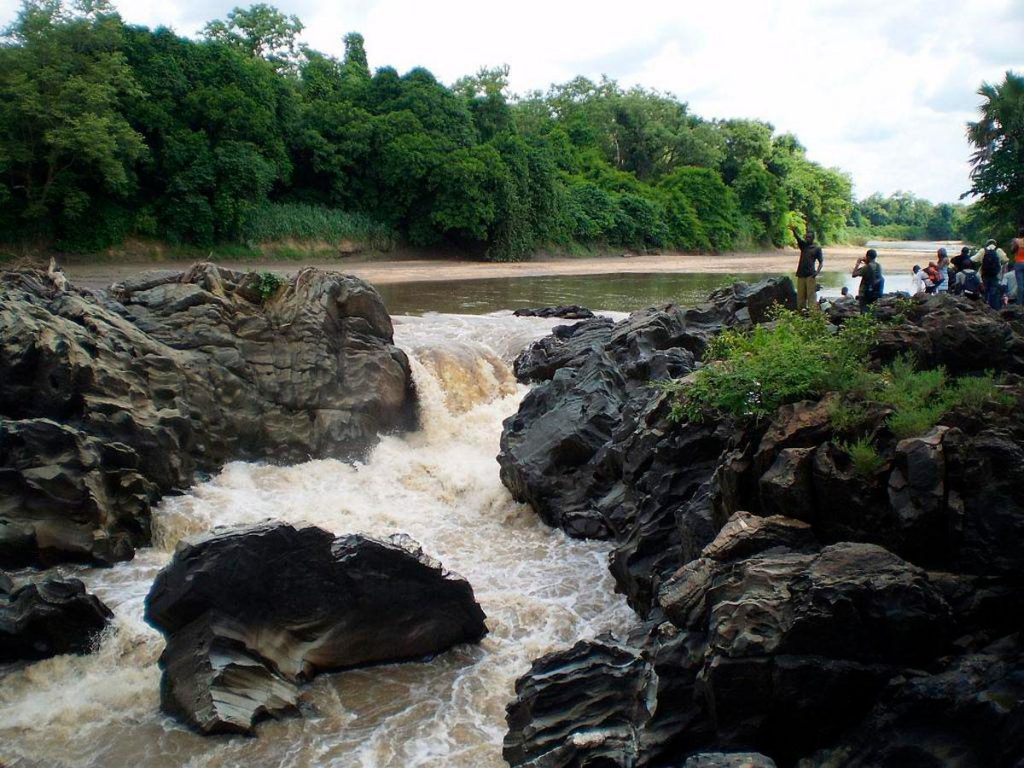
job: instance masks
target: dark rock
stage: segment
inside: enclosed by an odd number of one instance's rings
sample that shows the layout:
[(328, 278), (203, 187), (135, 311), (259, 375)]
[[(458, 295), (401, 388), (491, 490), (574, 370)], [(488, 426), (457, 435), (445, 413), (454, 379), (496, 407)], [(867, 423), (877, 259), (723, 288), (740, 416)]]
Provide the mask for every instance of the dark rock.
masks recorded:
[(524, 383), (546, 381), (552, 378), (557, 371), (563, 368), (578, 368), (591, 353), (604, 347), (610, 339), (614, 321), (606, 317), (596, 317), (589, 320), (571, 325), (556, 326), (549, 335), (533, 343), (516, 358), (513, 368), (517, 379)]
[(113, 614), (96, 596), (86, 592), (84, 584), (76, 579), (63, 580), (50, 579), (13, 589), (9, 579), (5, 575), (6, 585), (0, 596), (0, 662), (19, 660), (36, 660), (67, 653), (83, 654), (91, 651), (98, 635), (106, 628)]
[(325, 456), (356, 458), (371, 448), (379, 433), (410, 427), (415, 417), (408, 360), (392, 343), (392, 325), (378, 294), (359, 279), (305, 268), (265, 302), (256, 287), (257, 276), (200, 263), (185, 273), (156, 272), (134, 278), (99, 296), (75, 290), (59, 292), (33, 272), (4, 272), (0, 279), (0, 564), (9, 567), (81, 560), (102, 564), (130, 558), (135, 547), (149, 542), (149, 508), (161, 495), (190, 486), (196, 473), (214, 471), (229, 459), (248, 459), (290, 462)]
[(11, 578), (7, 574), (0, 570), (0, 595), (9, 595), (14, 589), (14, 584)]
[(577, 305), (559, 305), (559, 306), (536, 308), (522, 308), (518, 309), (513, 312), (514, 316), (522, 317), (560, 318), (565, 319), (587, 319), (595, 317), (594, 313), (590, 309)]
[(805, 448), (786, 448), (779, 451), (772, 465), (759, 479), (759, 487), (762, 509), (766, 515), (785, 515), (796, 519), (810, 522), (814, 521), (816, 508), (812, 478), (813, 457), (816, 449), (811, 447)]
[(508, 732), (504, 741), (503, 756), (510, 766), (526, 765), (559, 768), (566, 766), (636, 766), (640, 748), (637, 739), (640, 730), (651, 718), (655, 705), (657, 678), (650, 664), (628, 648), (599, 642), (579, 642), (569, 650), (548, 655), (534, 661), (529, 672), (515, 683), (516, 699), (507, 709)]
[(776, 763), (770, 758), (759, 753), (745, 752), (705, 752), (690, 756), (682, 765), (682, 768), (776, 768)]
[(502, 481), (517, 500), (529, 502), (545, 521), (577, 537), (610, 538), (620, 541), (611, 568), (631, 604), (643, 613), (649, 609), (659, 578), (676, 570), (690, 552), (696, 553), (714, 537), (712, 478), (721, 455), (735, 435), (731, 425), (681, 424), (669, 418), (670, 403), (651, 383), (689, 373), (711, 337), (725, 327), (746, 327), (766, 317), (767, 307), (776, 302), (791, 305), (793, 289), (788, 277), (747, 286), (741, 283), (714, 293), (709, 303), (690, 310), (670, 305), (643, 310), (616, 324), (598, 317), (555, 332), (526, 350), (516, 363), (520, 380), (541, 381), (524, 400), (517, 415), (505, 421), (499, 457)]
[(980, 303), (948, 294), (935, 294), (916, 297), (908, 301), (887, 297), (877, 302), (875, 312), (882, 319), (891, 319), (899, 315), (904, 321), (883, 328), (873, 353), (876, 360), (887, 361), (910, 352), (926, 367), (944, 366), (950, 373), (957, 374), (996, 369), (1014, 373), (1024, 373), (1024, 328), (1019, 319), (1009, 321)]
[(447, 572), (403, 535), (384, 542), (357, 535), (338, 537), (314, 527), (297, 529), (277, 522), (244, 528), (216, 530), (211, 534), (180, 543), (170, 564), (160, 572), (146, 600), (146, 619), (169, 637), (162, 658), (162, 707), (204, 733), (250, 730), (256, 718), (294, 710), (299, 683), (323, 670), (427, 657), (462, 642), (477, 642), (486, 632), (484, 618), (467, 581)]
[(823, 751), (799, 763), (802, 768), (844, 768), (848, 766), (871, 766), (881, 768), (902, 768), (906, 766), (956, 766), (981, 768), (985, 766), (1020, 766), (1024, 751), (1024, 652), (1019, 636), (1010, 636), (993, 644), (980, 652), (966, 655), (938, 674), (917, 673), (894, 679), (882, 698), (860, 725), (850, 731), (837, 747)]

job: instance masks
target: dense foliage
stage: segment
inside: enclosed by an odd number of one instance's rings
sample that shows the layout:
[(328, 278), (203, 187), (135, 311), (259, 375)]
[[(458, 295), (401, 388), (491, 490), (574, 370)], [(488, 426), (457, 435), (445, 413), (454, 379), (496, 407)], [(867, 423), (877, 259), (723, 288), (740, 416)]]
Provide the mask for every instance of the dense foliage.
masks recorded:
[(923, 434), (954, 408), (1007, 408), (1012, 401), (1000, 392), (992, 375), (951, 379), (943, 368), (919, 370), (912, 357), (902, 357), (876, 371), (868, 370), (868, 356), (881, 323), (868, 314), (848, 320), (836, 331), (821, 312), (806, 316), (779, 309), (771, 326), (758, 326), (752, 331), (726, 330), (711, 342), (704, 357), (708, 363), (686, 380), (671, 382), (664, 387), (674, 395), (673, 416), (697, 421), (722, 412), (753, 420), (772, 417), (782, 404), (836, 393), (829, 415), (836, 432), (853, 437), (849, 451), (863, 468), (871, 464), (871, 453), (863, 430), (871, 424), (872, 410), (885, 409), (885, 425), (896, 439)]
[(971, 209), (965, 205), (944, 203), (936, 204), (907, 192), (897, 192), (887, 197), (876, 193), (856, 203), (851, 212), (848, 229), (851, 234), (884, 239), (907, 240), (949, 240), (969, 235)]
[(208, 23), (200, 40), (124, 24), (107, 0), (26, 0), (0, 51), (0, 240), (50, 243), (66, 249), (100, 249), (134, 235), (196, 245), (284, 240), (368, 240), (380, 246), (401, 239), (417, 246), (449, 245), (489, 259), (517, 259), (545, 245), (722, 250), (744, 245), (785, 245), (792, 225), (814, 227), (824, 242), (842, 237), (852, 204), (850, 179), (809, 161), (795, 136), (777, 135), (769, 124), (746, 120), (706, 121), (671, 94), (581, 78), (521, 97), (508, 96), (507, 68), (486, 69), (446, 87), (424, 68), (401, 74), (386, 66), (371, 73), (362, 36), (347, 35), (341, 60), (297, 45), (301, 21), (264, 4), (232, 11), (225, 20)]
[(1000, 234), (1009, 235), (1013, 226), (1024, 227), (1024, 76), (1008, 71), (1002, 83), (996, 84), (983, 83), (978, 93), (984, 100), (980, 107), (980, 119), (967, 125), (967, 137), (976, 149), (972, 157), (972, 186), (970, 193), (980, 197), (982, 212), (992, 224), (1005, 228)]

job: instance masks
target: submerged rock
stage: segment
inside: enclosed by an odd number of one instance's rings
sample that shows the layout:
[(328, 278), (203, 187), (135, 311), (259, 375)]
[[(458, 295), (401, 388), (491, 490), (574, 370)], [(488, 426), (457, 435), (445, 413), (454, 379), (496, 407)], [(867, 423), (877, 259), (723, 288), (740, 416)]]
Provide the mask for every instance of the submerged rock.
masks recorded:
[(86, 592), (84, 584), (78, 579), (61, 580), (49, 579), (15, 588), (9, 578), (0, 572), (0, 662), (20, 660), (36, 660), (67, 653), (83, 654), (91, 651), (98, 636), (107, 626), (114, 614), (94, 595)]
[(180, 542), (171, 563), (160, 572), (146, 600), (146, 619), (168, 637), (162, 659), (161, 707), (204, 733), (248, 732), (258, 718), (295, 710), (299, 683), (325, 670), (428, 657), (459, 643), (479, 641), (485, 634), (484, 616), (467, 581), (444, 570), (405, 535), (382, 541), (359, 535), (337, 537), (316, 527), (296, 528), (280, 522), (223, 530)]
[(535, 308), (522, 308), (518, 309), (513, 312), (514, 316), (522, 317), (560, 318), (565, 319), (587, 319), (595, 316), (591, 310), (579, 305), (560, 305), (558, 306)]
[(57, 290), (36, 272), (4, 272), (0, 281), (0, 566), (46, 565), (71, 559), (103, 564), (131, 558), (135, 547), (149, 542), (149, 508), (161, 495), (190, 486), (197, 472), (214, 471), (231, 458), (291, 462), (326, 456), (350, 458), (362, 455), (382, 433), (413, 426), (414, 402), (408, 360), (392, 343), (392, 324), (375, 289), (357, 278), (307, 268), (264, 298), (256, 274), (231, 271), (211, 264), (199, 264), (184, 273), (157, 272), (140, 275), (115, 287), (110, 294)]

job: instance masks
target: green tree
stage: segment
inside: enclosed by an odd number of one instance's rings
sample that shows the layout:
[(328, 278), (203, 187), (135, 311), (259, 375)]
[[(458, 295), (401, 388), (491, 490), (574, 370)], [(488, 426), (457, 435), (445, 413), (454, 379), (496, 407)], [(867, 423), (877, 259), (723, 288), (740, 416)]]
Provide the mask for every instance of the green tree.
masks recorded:
[(972, 170), (971, 175), (972, 185), (968, 193), (979, 196), (984, 206), (990, 213), (1006, 222), (1015, 222), (1024, 227), (1024, 76), (1008, 71), (1002, 83), (994, 84), (984, 83), (977, 92), (984, 100), (980, 107), (979, 121), (967, 123), (967, 137), (976, 149), (971, 158)]
[(297, 65), (299, 54), (297, 38), (305, 27), (295, 15), (287, 16), (274, 7), (263, 3), (257, 3), (246, 9), (237, 7), (228, 13), (226, 20), (213, 21), (207, 24), (203, 32), (207, 39), (235, 46), (252, 56), (265, 59), (281, 69), (292, 69)]
[(146, 153), (143, 139), (124, 116), (125, 103), (143, 95), (122, 53), (123, 24), (108, 2), (83, 1), (69, 5), (56, 0), (26, 1), (9, 33), (10, 43), (0, 48), (0, 176), (6, 180), (5, 229), (27, 226), (34, 231), (55, 230), (55, 234), (75, 243), (99, 247), (88, 234), (96, 223), (88, 212), (107, 201), (129, 201), (135, 186), (134, 164)]

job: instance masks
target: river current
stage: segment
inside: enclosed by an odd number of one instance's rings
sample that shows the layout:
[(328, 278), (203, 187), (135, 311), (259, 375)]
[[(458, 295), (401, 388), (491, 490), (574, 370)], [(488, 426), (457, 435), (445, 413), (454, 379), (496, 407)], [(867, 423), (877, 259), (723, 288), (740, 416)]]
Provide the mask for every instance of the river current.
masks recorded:
[[(80, 578), (116, 613), (114, 622), (92, 655), (57, 657), (8, 671), (0, 680), (0, 764), (6, 768), (93, 766), (167, 767), (358, 766), (500, 766), (505, 706), (514, 696), (513, 684), (535, 657), (587, 637), (628, 627), (634, 619), (607, 572), (608, 543), (575, 541), (543, 524), (528, 506), (515, 503), (498, 479), (497, 453), (502, 419), (514, 414), (526, 389), (512, 377), (510, 363), (519, 350), (559, 322), (499, 314), (475, 316), (434, 314), (396, 318), (395, 342), (409, 353), (421, 406), (421, 429), (413, 434), (385, 437), (363, 464), (318, 460), (288, 467), (236, 462), (182, 496), (165, 498), (154, 511), (154, 547), (140, 551), (134, 560), (108, 569), (64, 567), (61, 574)], [(262, 722), (255, 737), (201, 737), (159, 712), (161, 636), (142, 620), (144, 597), (181, 537), (220, 525), (254, 522), (269, 518), (318, 525), (335, 533), (363, 532), (380, 536), (403, 531), (419, 541), (426, 552), (469, 580), (488, 618), (489, 633), (478, 646), (459, 646), (427, 662), (388, 665), (318, 676), (303, 692), (302, 716)]]

